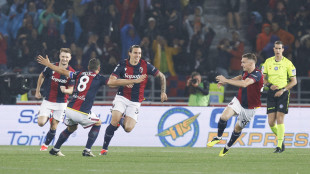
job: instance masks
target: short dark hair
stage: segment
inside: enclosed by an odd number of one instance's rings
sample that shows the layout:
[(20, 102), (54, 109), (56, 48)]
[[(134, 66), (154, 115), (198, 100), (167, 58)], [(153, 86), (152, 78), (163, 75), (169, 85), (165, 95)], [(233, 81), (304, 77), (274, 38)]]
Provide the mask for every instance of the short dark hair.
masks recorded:
[(133, 48), (140, 48), (141, 49), (140, 45), (133, 45), (129, 48), (129, 52), (132, 52)]
[(277, 42), (276, 40), (274, 44), (277, 45), (275, 44), (279, 45), (282, 45), (283, 47), (283, 42), (278, 40)]
[(247, 54), (243, 54), (242, 57), (243, 58), (251, 59), (255, 61), (255, 64), (257, 62), (257, 58), (255, 54), (251, 53), (245, 53)]
[(93, 59), (90, 59), (88, 66), (88, 67), (90, 71), (94, 71), (98, 70), (98, 69), (100, 66), (100, 60), (96, 58), (91, 58)]
[(60, 50), (60, 54), (61, 52), (70, 53), (71, 55), (71, 49), (69, 48), (61, 48)]

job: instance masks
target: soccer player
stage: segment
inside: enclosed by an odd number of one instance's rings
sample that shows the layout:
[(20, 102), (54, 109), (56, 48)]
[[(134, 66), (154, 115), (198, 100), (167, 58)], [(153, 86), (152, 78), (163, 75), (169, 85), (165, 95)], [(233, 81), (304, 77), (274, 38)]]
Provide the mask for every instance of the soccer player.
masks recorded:
[[(65, 123), (67, 127), (60, 135), (54, 147), (48, 152), (52, 155), (60, 156), (64, 156), (60, 151), (61, 146), (77, 128), (78, 123), (85, 128), (92, 127), (88, 134), (88, 138), (86, 146), (82, 153), (83, 156), (88, 156), (92, 157), (94, 156), (91, 151), (91, 148), (97, 137), (99, 133), (101, 125), (100, 119), (93, 113), (91, 113), (91, 109), (97, 92), (99, 88), (103, 85), (115, 86), (128, 85), (132, 85), (135, 83), (140, 83), (146, 78), (145, 74), (132, 79), (107, 79), (103, 76), (99, 74), (100, 70), (100, 62), (97, 58), (93, 58), (89, 61), (88, 68), (89, 71), (75, 72), (69, 71), (54, 65), (50, 63), (48, 57), (44, 58), (42, 56), (38, 56), (38, 62), (65, 76), (75, 80), (75, 84), (72, 98), (69, 103), (66, 110), (66, 116)], [(70, 90), (62, 87), (63, 92), (70, 92)]]
[[(39, 100), (41, 97), (40, 89), (43, 83), (44, 91), (43, 96), (44, 98), (40, 107), (38, 115), (38, 124), (41, 128), (46, 124), (52, 112), (52, 116), (50, 124), (50, 129), (47, 134), (44, 144), (43, 143), (39, 151), (47, 151), (49, 145), (55, 136), (58, 123), (63, 121), (65, 115), (65, 111), (67, 104), (68, 94), (72, 93), (65, 93), (61, 91), (60, 86), (63, 86), (70, 89), (73, 89), (73, 84), (70, 79), (65, 76), (53, 71), (52, 69), (46, 67), (40, 75), (37, 82), (37, 86), (35, 96)], [(68, 48), (61, 48), (59, 56), (60, 61), (54, 64), (55, 65), (66, 69), (74, 72), (74, 69), (68, 64), (71, 59), (71, 50)]]
[(266, 60), (262, 68), (263, 73), (265, 78), (264, 79), (264, 84), (269, 87), (267, 95), (267, 106), (268, 122), (270, 127), (273, 132), (277, 137), (277, 146), (274, 153), (281, 153), (285, 150), (284, 141), (284, 134), (285, 130), (284, 121), (284, 117), (288, 112), (288, 108), (290, 92), (289, 90), (297, 84), (296, 73), (296, 69), (290, 60), (289, 60), (282, 55), (284, 50), (282, 41), (276, 41), (274, 45), (274, 50), (275, 56), (267, 59)]
[(242, 55), (241, 64), (243, 71), (242, 75), (240, 75), (231, 79), (227, 79), (222, 75), (215, 77), (218, 82), (218, 86), (228, 84), (239, 87), (237, 98), (235, 96), (225, 109), (222, 114), (219, 120), (218, 125), (218, 132), (217, 137), (214, 137), (213, 140), (207, 143), (207, 147), (212, 147), (218, 143), (222, 140), (222, 136), (227, 124), (227, 120), (229, 120), (233, 115), (238, 115), (238, 120), (231, 135), (230, 139), (226, 146), (221, 150), (219, 156), (223, 157), (227, 154), (229, 149), (238, 138), (241, 134), (242, 130), (253, 117), (254, 117), (256, 108), (261, 107), (261, 102), (260, 98), (261, 94), (261, 90), (263, 87), (263, 75), (260, 70), (255, 67), (257, 60), (256, 56), (251, 53), (249, 53)]
[[(111, 140), (113, 136), (119, 125), (121, 125), (127, 133), (131, 132), (135, 125), (138, 119), (138, 115), (141, 104), (144, 98), (144, 91), (147, 81), (147, 77), (144, 81), (139, 84), (136, 84), (132, 86), (128, 86), (120, 87), (117, 93), (113, 102), (112, 115), (111, 123), (106, 129), (103, 146), (100, 155), (106, 155), (108, 151), (108, 147)], [(167, 101), (166, 88), (166, 80), (164, 74), (162, 73), (156, 68), (151, 64), (142, 59), (141, 58), (141, 47), (138, 45), (134, 45), (130, 47), (128, 54), (129, 54), (129, 59), (121, 60), (110, 77), (110, 80), (114, 80), (118, 78), (125, 79), (129, 79), (136, 78), (142, 74), (146, 74), (155, 76), (160, 78), (161, 84), (161, 102)]]

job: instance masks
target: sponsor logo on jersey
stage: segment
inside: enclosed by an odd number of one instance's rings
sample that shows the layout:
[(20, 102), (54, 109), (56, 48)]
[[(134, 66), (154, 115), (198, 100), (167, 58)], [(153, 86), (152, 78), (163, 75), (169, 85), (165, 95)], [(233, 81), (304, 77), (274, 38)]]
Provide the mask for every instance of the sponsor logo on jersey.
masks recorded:
[[(192, 147), (196, 142), (198, 138), (199, 132), (199, 125), (197, 119), (197, 118), (200, 114), (200, 113), (195, 115), (189, 110), (185, 108), (181, 108), (177, 107), (178, 108), (173, 108), (165, 112), (162, 116), (159, 122), (158, 127), (158, 134), (155, 136), (158, 136), (160, 140), (165, 147), (169, 146), (172, 147)], [(180, 121), (175, 121), (178, 120)]]
[(53, 76), (51, 76), (51, 79), (56, 82), (59, 83), (67, 83), (67, 80), (65, 79), (60, 79), (56, 78)]
[(125, 74), (125, 78), (128, 79), (136, 79), (140, 78), (141, 75), (130, 75), (126, 73)]
[(72, 97), (77, 99), (85, 101), (85, 95), (79, 96), (77, 94), (73, 94)]

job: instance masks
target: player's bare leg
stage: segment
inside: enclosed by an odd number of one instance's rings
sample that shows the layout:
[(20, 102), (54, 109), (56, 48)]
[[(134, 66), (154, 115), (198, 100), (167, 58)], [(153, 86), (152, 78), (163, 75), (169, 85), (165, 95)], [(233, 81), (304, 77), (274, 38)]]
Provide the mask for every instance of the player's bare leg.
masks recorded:
[(118, 126), (119, 123), (123, 115), (120, 111), (114, 110), (112, 112), (112, 117), (110, 125), (106, 128), (105, 134), (104, 137), (104, 141), (102, 149), (99, 155), (106, 155), (108, 151), (108, 147), (111, 140), (114, 135), (114, 132), (117, 130)]
[(136, 120), (135, 120), (132, 118), (128, 116), (127, 115), (124, 119), (123, 125), (125, 132), (126, 132), (128, 133), (132, 131), (136, 124)]
[(43, 127), (47, 122), (49, 118), (48, 116), (39, 116), (38, 119), (38, 125), (41, 127)]

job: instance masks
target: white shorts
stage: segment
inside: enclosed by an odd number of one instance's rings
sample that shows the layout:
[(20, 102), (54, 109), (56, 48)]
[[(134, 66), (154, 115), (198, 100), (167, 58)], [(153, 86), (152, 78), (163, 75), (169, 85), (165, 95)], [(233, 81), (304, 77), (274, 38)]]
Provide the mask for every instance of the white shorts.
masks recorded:
[(67, 103), (60, 103), (52, 102), (45, 100), (43, 100), (41, 105), (40, 108), (38, 115), (39, 115), (38, 117), (42, 116), (49, 117), (51, 113), (52, 111), (53, 113), (52, 115), (53, 119), (60, 121), (58, 122), (63, 122), (63, 120), (65, 116), (65, 110), (67, 106)]
[(232, 108), (238, 115), (238, 122), (240, 127), (243, 128), (247, 125), (247, 123), (251, 121), (252, 118), (254, 117), (256, 109), (244, 109), (241, 105), (239, 101), (235, 96), (230, 103), (229, 102), (228, 107)]
[(97, 122), (99, 121), (99, 117), (95, 114), (94, 113), (86, 114), (70, 108), (67, 108), (66, 111), (66, 117), (64, 121), (64, 123), (68, 126), (70, 126), (80, 124), (83, 128), (87, 128), (92, 126)]
[(126, 115), (127, 116), (133, 118), (137, 123), (139, 111), (141, 104), (142, 103), (137, 102), (133, 102), (122, 96), (118, 95), (116, 95), (114, 101), (113, 99), (113, 104), (112, 111), (115, 110), (116, 110)]

